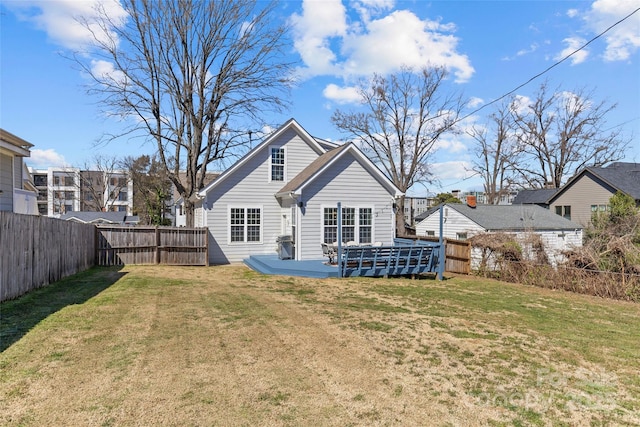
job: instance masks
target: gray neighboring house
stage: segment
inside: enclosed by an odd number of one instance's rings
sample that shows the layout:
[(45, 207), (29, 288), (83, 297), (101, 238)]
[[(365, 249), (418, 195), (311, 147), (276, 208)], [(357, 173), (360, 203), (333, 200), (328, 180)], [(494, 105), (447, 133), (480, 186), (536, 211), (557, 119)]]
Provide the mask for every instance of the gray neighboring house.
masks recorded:
[(609, 199), (618, 191), (631, 196), (640, 206), (640, 163), (615, 162), (605, 167), (588, 167), (573, 177), (549, 199), (548, 203), (551, 211), (583, 226), (588, 225), (594, 212), (605, 211), (609, 209)]
[(549, 207), (549, 200), (557, 193), (558, 189), (554, 188), (550, 189), (530, 189), (520, 190), (512, 202), (513, 205), (528, 204), (532, 204), (547, 208)]
[[(535, 205), (478, 205), (474, 207), (464, 204), (444, 204), (443, 238), (464, 240), (480, 233), (498, 232), (514, 234), (517, 240), (525, 240), (527, 236), (533, 233), (541, 237), (549, 260), (554, 264), (562, 259), (561, 252), (568, 249), (582, 246), (583, 228), (578, 224), (561, 217), (542, 207)], [(416, 235), (421, 236), (439, 236), (440, 212), (440, 207), (435, 207), (425, 214), (423, 219), (416, 227)]]
[(293, 260), (323, 259), (322, 244), (338, 241), (337, 204), (342, 203), (342, 242), (354, 241), (361, 244), (379, 242), (391, 244), (395, 235), (395, 200), (403, 193), (353, 144), (339, 145), (313, 137), (294, 120), (290, 119), (232, 166), (199, 192), (195, 201), (194, 225), (209, 227), (209, 263), (216, 264), (239, 262), (253, 254), (278, 254), (278, 240), (280, 236), (291, 236)]
[(30, 157), (30, 150), (33, 145), (21, 138), (3, 129), (0, 129), (0, 211), (6, 211), (23, 214), (39, 215), (37, 208), (37, 193), (29, 172), (24, 162), (24, 158)]
[(115, 212), (111, 211), (107, 212), (99, 212), (79, 211), (77, 212), (69, 212), (60, 216), (61, 220), (73, 221), (81, 223), (94, 224), (128, 225), (126, 226), (136, 225), (139, 221), (138, 216), (130, 216), (126, 215), (126, 212)]

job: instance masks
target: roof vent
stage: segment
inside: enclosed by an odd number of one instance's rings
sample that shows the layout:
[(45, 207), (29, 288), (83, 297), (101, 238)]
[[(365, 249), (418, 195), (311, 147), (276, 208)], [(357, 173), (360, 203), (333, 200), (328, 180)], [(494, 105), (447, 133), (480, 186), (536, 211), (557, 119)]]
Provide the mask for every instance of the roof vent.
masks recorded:
[(477, 204), (476, 197), (475, 195), (467, 195), (466, 198), (467, 205), (471, 208), (476, 208)]

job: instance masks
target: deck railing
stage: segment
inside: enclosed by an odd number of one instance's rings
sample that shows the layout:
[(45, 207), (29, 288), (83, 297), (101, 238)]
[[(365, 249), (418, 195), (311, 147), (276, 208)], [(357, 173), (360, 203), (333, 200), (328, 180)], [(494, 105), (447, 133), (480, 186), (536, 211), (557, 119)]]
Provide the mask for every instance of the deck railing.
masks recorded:
[(414, 241), (405, 239), (394, 239), (394, 246), (346, 246), (342, 248), (342, 253), (339, 263), (342, 277), (359, 276), (382, 277), (421, 274), (422, 273), (433, 273), (437, 272), (440, 244), (435, 242)]

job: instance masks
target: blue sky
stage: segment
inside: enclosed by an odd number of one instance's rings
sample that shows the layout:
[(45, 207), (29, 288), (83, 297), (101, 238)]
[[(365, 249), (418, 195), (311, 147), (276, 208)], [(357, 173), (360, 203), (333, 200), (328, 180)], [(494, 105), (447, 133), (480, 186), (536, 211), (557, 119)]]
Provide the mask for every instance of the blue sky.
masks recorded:
[[(313, 1), (283, 1), (279, 8), (280, 17), (291, 24), (291, 58), (299, 62), (299, 71), (303, 79), (292, 92), (291, 109), (280, 116), (265, 117), (265, 122), (277, 124), (293, 117), (314, 136), (331, 140), (343, 137), (331, 124), (330, 118), (335, 108), (354, 109), (353, 85), (357, 79), (375, 72), (384, 74), (395, 71), (403, 64), (418, 66), (428, 63), (446, 66), (450, 71), (449, 87), (462, 92), (470, 101), (469, 112), (516, 88), (636, 9), (637, 2), (624, 0), (572, 1), (397, 1), (391, 0)], [(78, 69), (64, 56), (82, 44), (86, 35), (74, 22), (74, 15), (90, 16), (93, 0), (4, 0), (0, 6), (0, 126), (34, 144), (28, 165), (38, 168), (63, 165), (88, 166), (95, 152), (118, 156), (152, 154), (153, 147), (124, 139), (96, 146), (96, 141), (106, 132), (118, 131), (121, 124), (101, 116), (97, 98), (87, 95), (84, 86), (87, 82)], [(608, 118), (608, 126), (622, 125), (626, 135), (633, 138), (626, 160), (640, 163), (640, 16), (638, 12), (578, 53), (516, 92), (519, 96), (532, 96), (544, 79), (566, 91), (585, 87), (592, 90), (594, 100), (615, 103), (619, 106)], [(416, 187), (410, 193), (420, 195), (444, 191), (482, 189), (479, 180), (468, 172), (472, 158), (471, 139), (460, 136), (443, 140), (433, 160), (438, 183), (424, 187)], [(465, 120), (465, 125), (479, 124), (490, 111), (490, 106)], [(112, 5), (113, 13), (119, 13), (117, 5)]]

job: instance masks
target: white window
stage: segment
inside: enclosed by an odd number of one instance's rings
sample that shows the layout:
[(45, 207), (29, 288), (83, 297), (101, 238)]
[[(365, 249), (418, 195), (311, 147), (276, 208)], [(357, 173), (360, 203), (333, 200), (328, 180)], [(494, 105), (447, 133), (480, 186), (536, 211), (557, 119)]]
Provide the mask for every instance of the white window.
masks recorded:
[(258, 243), (262, 241), (261, 214), (262, 208), (230, 208), (229, 213), (229, 242), (251, 242)]
[(285, 181), (285, 149), (282, 147), (271, 147), (270, 168), (270, 181)]
[(372, 223), (373, 219), (372, 214), (372, 208), (359, 208), (359, 244), (372, 243)]
[[(361, 244), (367, 244), (373, 241), (373, 208), (364, 208), (342, 207), (342, 235), (341, 241), (345, 243), (352, 241)], [(323, 229), (322, 234), (324, 243), (332, 244), (338, 241), (338, 230), (337, 208), (333, 207), (325, 207), (323, 210)]]

